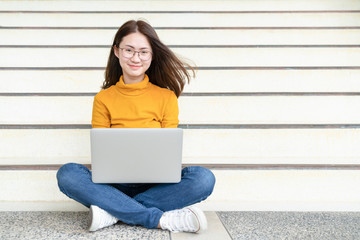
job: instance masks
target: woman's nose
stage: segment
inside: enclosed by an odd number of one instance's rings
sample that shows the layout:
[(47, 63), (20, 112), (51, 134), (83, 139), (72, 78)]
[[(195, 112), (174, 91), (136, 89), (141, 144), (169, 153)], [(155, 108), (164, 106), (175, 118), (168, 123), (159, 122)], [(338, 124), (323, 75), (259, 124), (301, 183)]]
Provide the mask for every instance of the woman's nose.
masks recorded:
[(140, 62), (139, 53), (137, 52), (135, 52), (131, 59), (133, 62)]

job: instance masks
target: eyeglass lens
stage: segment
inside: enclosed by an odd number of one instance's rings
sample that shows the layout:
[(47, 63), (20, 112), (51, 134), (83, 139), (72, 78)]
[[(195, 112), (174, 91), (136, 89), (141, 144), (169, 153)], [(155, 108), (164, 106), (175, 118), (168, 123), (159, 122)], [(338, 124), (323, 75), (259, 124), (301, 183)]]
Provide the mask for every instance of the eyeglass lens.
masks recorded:
[(151, 54), (151, 52), (143, 50), (141, 51), (136, 51), (132, 49), (122, 48), (121, 47), (123, 57), (128, 58), (132, 58), (135, 54), (136, 53), (137, 53), (139, 58), (142, 60), (148, 60), (150, 58)]

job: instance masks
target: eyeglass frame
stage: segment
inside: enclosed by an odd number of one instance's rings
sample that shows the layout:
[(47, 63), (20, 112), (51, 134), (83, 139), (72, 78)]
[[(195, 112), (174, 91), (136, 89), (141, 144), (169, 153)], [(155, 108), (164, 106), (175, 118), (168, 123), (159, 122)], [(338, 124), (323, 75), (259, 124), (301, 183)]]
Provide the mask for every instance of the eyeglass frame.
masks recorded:
[(137, 51), (136, 51), (131, 48), (119, 48), (121, 47), (117, 48), (120, 49), (122, 52), (123, 50), (124, 49), (130, 49), (134, 52), (132, 56), (130, 57), (126, 57), (123, 55), (123, 51), (122, 53), (122, 56), (125, 58), (130, 59), (134, 57), (136, 53), (138, 54), (138, 58), (142, 60), (143, 61), (148, 61), (151, 57), (153, 53), (150, 51), (146, 51), (150, 53), (150, 55), (149, 59), (147, 59), (145, 60), (140, 57), (140, 52), (145, 50)]

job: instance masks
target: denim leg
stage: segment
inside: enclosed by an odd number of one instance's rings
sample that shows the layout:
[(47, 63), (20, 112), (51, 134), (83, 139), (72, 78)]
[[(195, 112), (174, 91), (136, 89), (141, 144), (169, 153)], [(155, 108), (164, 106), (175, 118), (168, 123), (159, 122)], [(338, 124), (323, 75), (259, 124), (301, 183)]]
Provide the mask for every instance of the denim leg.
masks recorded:
[(187, 167), (182, 170), (182, 177), (180, 183), (168, 184), (160, 184), (153, 187), (146, 191), (135, 196), (134, 199), (138, 202), (147, 207), (154, 207), (159, 209), (163, 211), (167, 211), (182, 208), (199, 202), (206, 199), (212, 192), (215, 184), (215, 177), (211, 171), (206, 168), (197, 166), (190, 166), (192, 167)]
[(155, 207), (146, 207), (109, 184), (103, 184), (93, 183), (91, 177), (91, 173), (84, 165), (73, 163), (62, 165), (57, 174), (58, 185), (60, 189), (64, 194), (73, 199), (88, 207), (91, 205), (95, 205), (103, 209), (123, 222), (132, 225), (141, 225), (148, 228), (156, 228), (163, 213), (162, 211)]

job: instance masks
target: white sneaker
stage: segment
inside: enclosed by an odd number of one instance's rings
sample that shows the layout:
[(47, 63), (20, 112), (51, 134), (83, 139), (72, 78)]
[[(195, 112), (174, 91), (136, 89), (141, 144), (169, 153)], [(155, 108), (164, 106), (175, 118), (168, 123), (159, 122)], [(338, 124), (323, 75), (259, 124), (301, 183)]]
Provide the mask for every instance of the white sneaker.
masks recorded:
[(115, 224), (118, 220), (118, 219), (114, 217), (107, 212), (100, 208), (94, 205), (91, 205), (89, 215), (89, 231), (96, 231), (102, 228), (110, 226)]
[(197, 233), (207, 229), (207, 221), (205, 215), (202, 210), (193, 206), (189, 206), (191, 207), (186, 207), (182, 209), (172, 210), (173, 211), (164, 212), (163, 216), (160, 219), (160, 225), (162, 229), (168, 230), (172, 232), (192, 232)]

